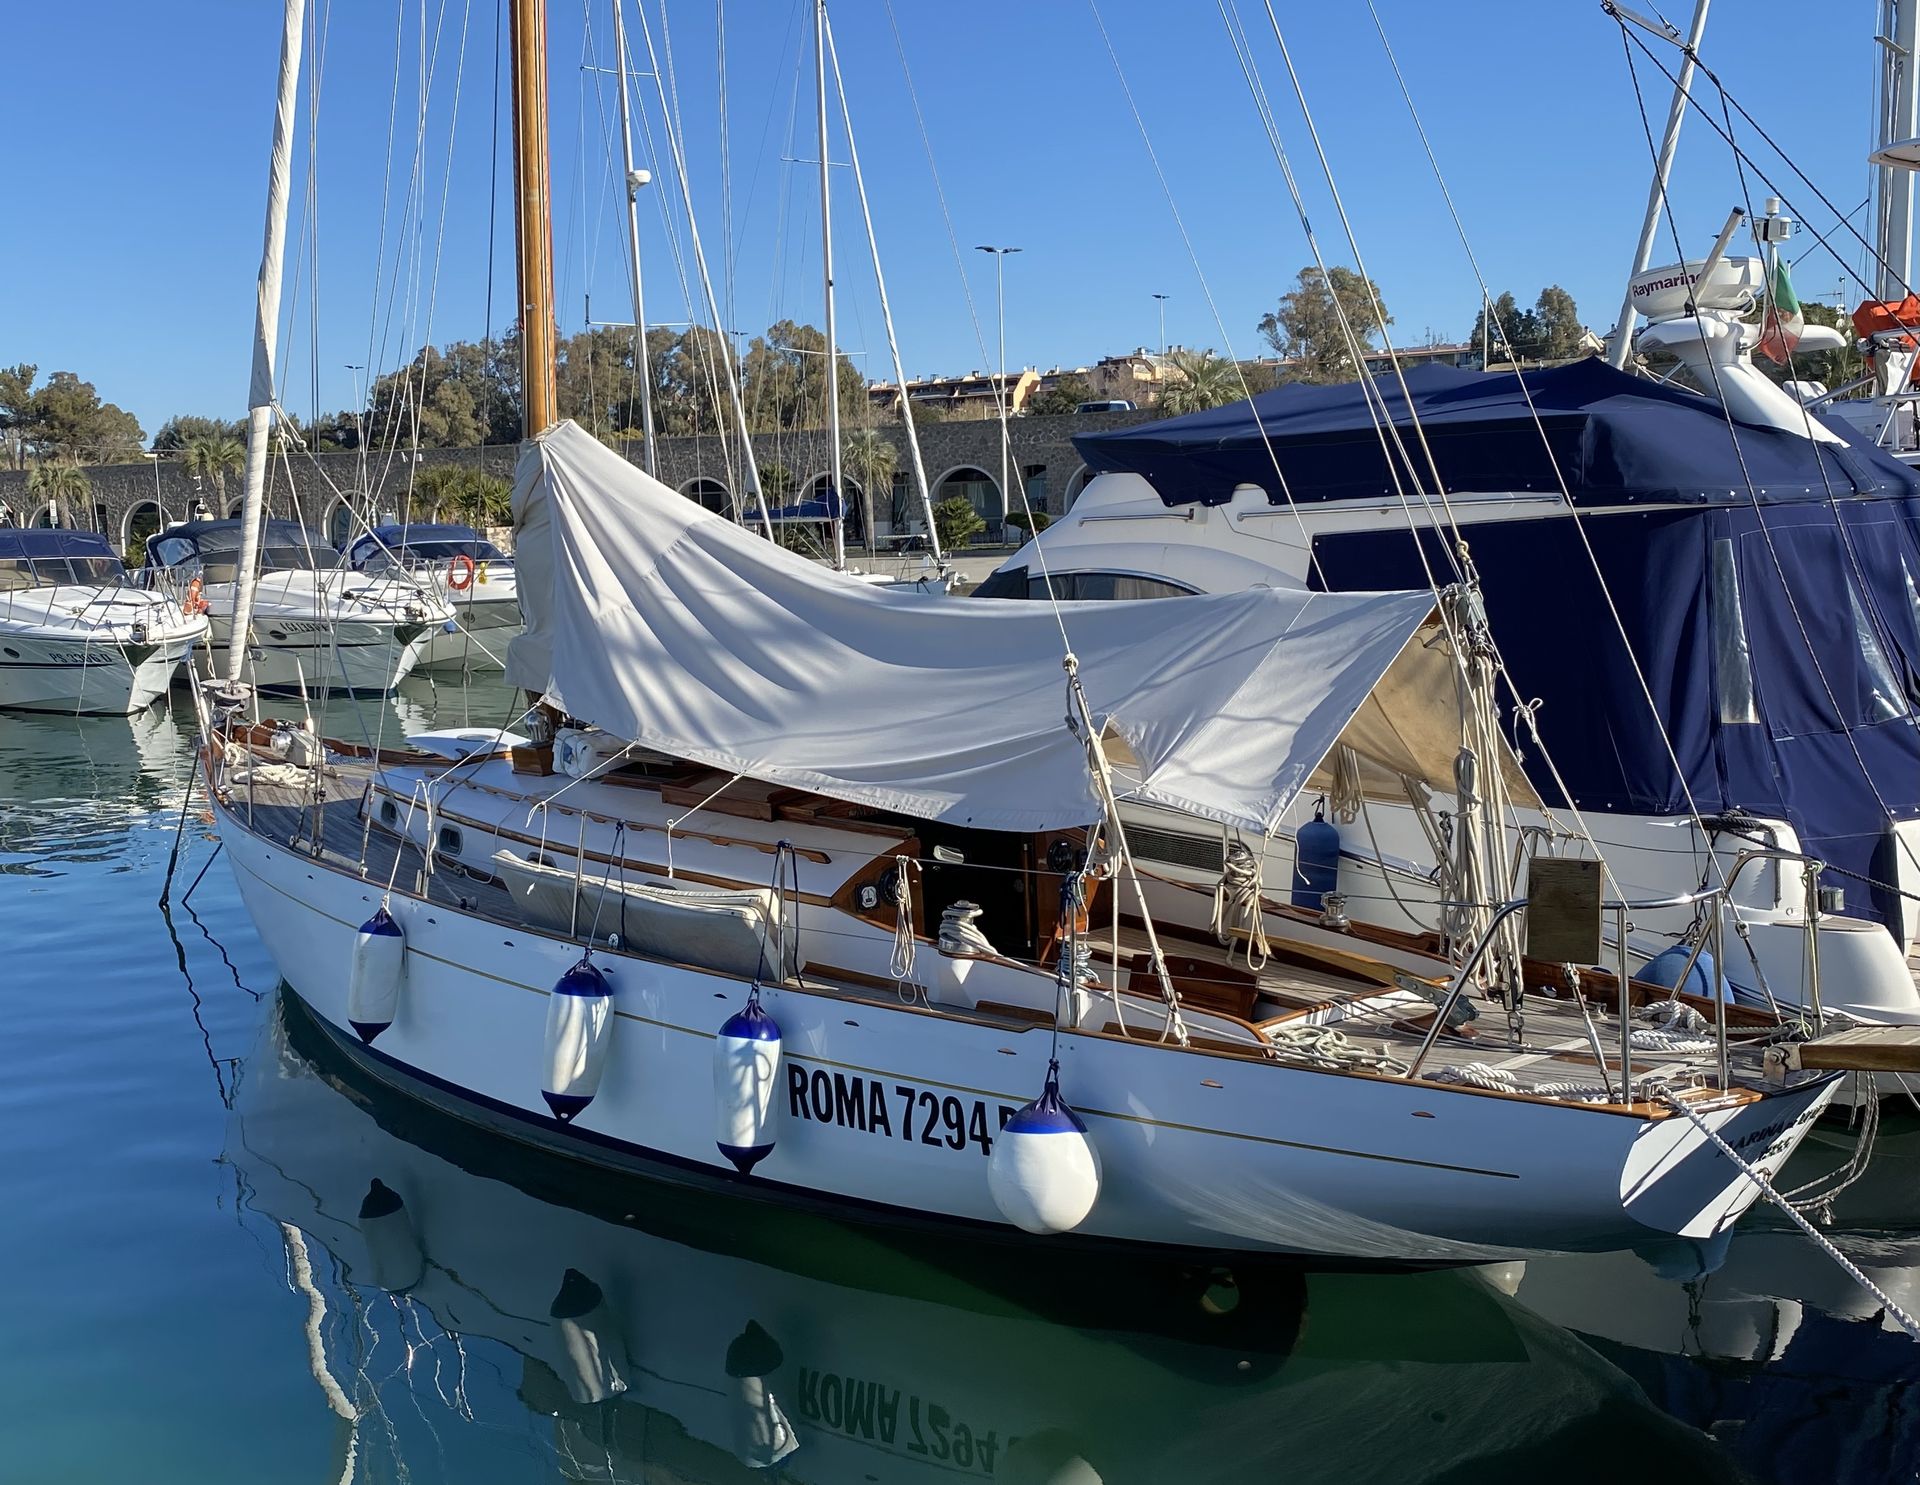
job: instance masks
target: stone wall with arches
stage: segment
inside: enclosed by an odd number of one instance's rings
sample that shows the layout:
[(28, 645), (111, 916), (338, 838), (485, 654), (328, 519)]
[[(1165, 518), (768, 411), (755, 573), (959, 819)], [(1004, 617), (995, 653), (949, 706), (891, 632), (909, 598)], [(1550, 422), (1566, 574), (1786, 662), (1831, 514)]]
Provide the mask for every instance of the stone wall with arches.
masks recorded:
[[(306, 522), (317, 534), (338, 543), (363, 519), (399, 513), (415, 468), (466, 464), (511, 481), (517, 450), (503, 445), (472, 449), (422, 450), (417, 467), (405, 453), (361, 457), (353, 452), (292, 456), (271, 466), (270, 515)], [(92, 513), (93, 524), (122, 546), (130, 546), (139, 514), (156, 508), (168, 522), (216, 515), (238, 504), (239, 475), (230, 476), (223, 487), (187, 475), (176, 462), (162, 458), (132, 464), (87, 467), (91, 493), (68, 517), (77, 524)], [(1035, 506), (1058, 516), (1086, 479), (1072, 436), (1148, 420), (1151, 412), (1012, 419), (1006, 466), (1025, 483)], [(960, 470), (975, 472), (962, 491), (985, 513), (1001, 501), (1002, 439), (997, 421), (969, 421), (927, 424), (918, 429), (927, 475), (936, 487)], [(747, 490), (738, 444), (718, 437), (661, 438), (657, 462), (662, 482), (713, 509), (731, 509), (733, 492)], [(824, 429), (755, 435), (755, 457), (767, 471), (787, 471), (786, 499), (796, 496), (828, 468), (830, 450)], [(896, 421), (872, 425), (896, 453), (892, 490), (874, 489), (875, 533), (883, 537), (920, 526), (905, 435)], [(0, 470), (0, 503), (16, 523), (31, 524), (40, 503), (27, 494), (25, 471)], [(857, 474), (848, 471), (848, 498), (860, 496)], [(638, 464), (643, 460), (637, 442), (623, 451)], [(356, 492), (371, 492), (358, 497), (359, 517), (348, 507)]]

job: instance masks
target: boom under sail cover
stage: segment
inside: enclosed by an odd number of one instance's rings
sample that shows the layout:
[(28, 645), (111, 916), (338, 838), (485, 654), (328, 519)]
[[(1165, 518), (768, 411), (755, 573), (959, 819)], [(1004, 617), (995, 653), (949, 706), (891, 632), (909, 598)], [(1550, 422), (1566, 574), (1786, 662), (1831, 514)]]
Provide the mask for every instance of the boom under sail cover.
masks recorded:
[(513, 500), (519, 592), (527, 627), (508, 652), (509, 682), (562, 700), (570, 713), (644, 747), (735, 773), (892, 811), (982, 828), (1028, 831), (1088, 824), (1103, 813), (1083, 739), (1069, 730), (1061, 624), (1077, 658), (1089, 706), (1121, 768), (1124, 795), (1261, 833), (1272, 829), (1431, 611), (1431, 595), (1260, 590), (1174, 599), (1060, 605), (1002, 604), (878, 587), (833, 573), (773, 545), (667, 489), (569, 421), (523, 446)]

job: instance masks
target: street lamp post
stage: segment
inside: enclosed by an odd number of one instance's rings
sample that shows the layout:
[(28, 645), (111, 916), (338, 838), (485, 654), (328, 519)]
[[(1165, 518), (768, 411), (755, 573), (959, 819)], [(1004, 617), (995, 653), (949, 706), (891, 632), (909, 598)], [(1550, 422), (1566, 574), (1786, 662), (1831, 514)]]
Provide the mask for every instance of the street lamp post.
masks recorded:
[(1161, 353), (1163, 357), (1167, 352), (1167, 346), (1165, 328), (1165, 305), (1170, 295), (1155, 292), (1151, 296), (1157, 303), (1159, 315), (1159, 342), (1161, 346)]
[(1010, 427), (1008, 420), (1012, 410), (1008, 404), (1006, 382), (1004, 267), (1006, 256), (1022, 251), (1021, 247), (979, 245), (977, 250), (993, 255), (996, 265), (996, 283), (999, 349), (999, 403), (1001, 415), (1002, 449), (1000, 492), (1004, 517), (1009, 508)]

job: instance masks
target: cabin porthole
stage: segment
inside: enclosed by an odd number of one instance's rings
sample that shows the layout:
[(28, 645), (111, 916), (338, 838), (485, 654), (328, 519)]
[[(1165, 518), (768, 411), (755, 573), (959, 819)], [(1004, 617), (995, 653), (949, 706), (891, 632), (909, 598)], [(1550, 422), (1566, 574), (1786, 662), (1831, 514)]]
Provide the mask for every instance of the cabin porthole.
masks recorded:
[(396, 824), (398, 820), (398, 811), (394, 802), (390, 800), (383, 800), (380, 807), (380, 816), (382, 823), (390, 826)]
[(462, 846), (462, 834), (459, 828), (443, 824), (439, 829), (438, 836), (439, 849), (444, 852), (456, 856), (460, 854)]

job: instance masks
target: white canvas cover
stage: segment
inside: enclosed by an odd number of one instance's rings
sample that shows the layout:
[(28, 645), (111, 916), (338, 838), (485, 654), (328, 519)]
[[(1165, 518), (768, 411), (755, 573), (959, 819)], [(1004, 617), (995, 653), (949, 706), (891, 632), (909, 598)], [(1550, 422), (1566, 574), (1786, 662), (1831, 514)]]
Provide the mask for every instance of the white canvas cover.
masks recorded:
[[(1061, 623), (1046, 602), (991, 602), (882, 588), (832, 573), (708, 512), (648, 476), (570, 422), (523, 446), (513, 500), (518, 581), (527, 632), (509, 650), (507, 679), (530, 692), (557, 694), (570, 713), (644, 746), (730, 772), (925, 818), (1016, 832), (1088, 824), (1102, 814), (1084, 743), (1069, 730)], [(1258, 832), (1272, 828), (1433, 607), (1429, 594), (1329, 594), (1257, 589), (1235, 594), (1059, 605), (1090, 705), (1125, 770), (1128, 796)]]

